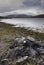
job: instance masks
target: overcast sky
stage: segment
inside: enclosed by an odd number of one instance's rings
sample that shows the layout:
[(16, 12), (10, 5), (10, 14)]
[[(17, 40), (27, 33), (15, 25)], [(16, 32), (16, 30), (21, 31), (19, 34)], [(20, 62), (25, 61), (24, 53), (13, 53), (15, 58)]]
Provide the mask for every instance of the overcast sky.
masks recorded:
[(44, 10), (44, 0), (0, 0), (0, 14), (2, 12), (6, 12), (12, 10), (20, 9), (21, 8), (25, 8), (36, 7), (43, 8)]

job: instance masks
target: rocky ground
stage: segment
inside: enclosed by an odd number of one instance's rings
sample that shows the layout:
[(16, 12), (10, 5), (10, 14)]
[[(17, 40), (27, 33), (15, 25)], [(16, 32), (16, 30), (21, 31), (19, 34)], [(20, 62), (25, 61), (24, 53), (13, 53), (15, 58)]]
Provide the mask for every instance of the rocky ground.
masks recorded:
[[(28, 30), (24, 28), (17, 27), (13, 27), (13, 25), (6, 24), (4, 23), (0, 23), (0, 65), (44, 65), (44, 33), (40, 32), (42, 33), (31, 31), (33, 30)], [(34, 42), (33, 43), (33, 41), (34, 41)], [(30, 45), (30, 43), (31, 43), (31, 44)], [(33, 44), (34, 44), (34, 45), (33, 46)]]

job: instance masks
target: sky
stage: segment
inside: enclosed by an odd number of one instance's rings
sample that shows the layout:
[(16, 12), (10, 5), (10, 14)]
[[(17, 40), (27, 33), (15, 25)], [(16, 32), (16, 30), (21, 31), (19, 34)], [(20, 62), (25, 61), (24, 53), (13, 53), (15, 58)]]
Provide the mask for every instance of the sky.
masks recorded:
[(35, 7), (44, 9), (44, 0), (0, 0), (0, 13), (6, 12), (18, 9), (27, 8), (33, 7), (34, 8)]

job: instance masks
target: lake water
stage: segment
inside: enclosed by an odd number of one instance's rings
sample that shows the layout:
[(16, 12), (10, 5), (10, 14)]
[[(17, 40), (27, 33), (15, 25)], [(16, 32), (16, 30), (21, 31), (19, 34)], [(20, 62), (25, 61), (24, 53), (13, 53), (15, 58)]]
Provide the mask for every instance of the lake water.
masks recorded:
[(44, 18), (16, 18), (12, 19), (4, 19), (0, 21), (3, 22), (10, 24), (16, 25), (18, 28), (18, 26), (23, 27), (29, 27), (40, 28), (44, 28)]

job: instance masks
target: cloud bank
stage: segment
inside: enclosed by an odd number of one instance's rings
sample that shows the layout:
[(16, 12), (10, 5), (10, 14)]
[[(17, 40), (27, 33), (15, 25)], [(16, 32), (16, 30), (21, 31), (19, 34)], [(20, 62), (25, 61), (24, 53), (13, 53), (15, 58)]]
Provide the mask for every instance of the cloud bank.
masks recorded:
[(15, 7), (20, 6), (23, 4), (21, 3), (25, 0), (0, 0), (0, 7), (1, 7), (5, 6), (3, 7), (14, 6)]
[(23, 8), (27, 8), (30, 7), (28, 8), (32, 7), (36, 7), (43, 8), (44, 10), (44, 0), (0, 0), (0, 12), (4, 12), (17, 9)]
[(17, 9), (21, 7), (23, 4), (22, 4), (24, 0), (0, 0), (0, 12), (5, 12), (13, 9)]

